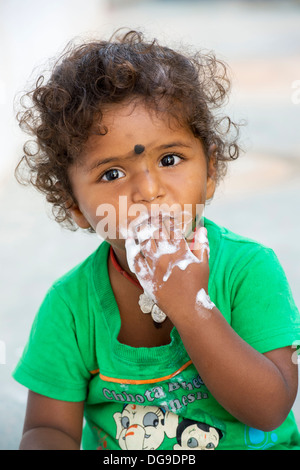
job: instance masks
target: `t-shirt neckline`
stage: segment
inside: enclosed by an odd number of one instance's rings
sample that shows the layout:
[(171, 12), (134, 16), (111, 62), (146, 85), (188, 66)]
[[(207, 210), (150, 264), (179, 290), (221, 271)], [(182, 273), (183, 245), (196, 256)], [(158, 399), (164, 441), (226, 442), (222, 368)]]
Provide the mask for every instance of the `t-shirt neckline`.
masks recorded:
[[(97, 251), (94, 263), (94, 283), (98, 298), (99, 303), (102, 308), (104, 318), (110, 337), (112, 353), (116, 360), (128, 363), (151, 364), (154, 362), (161, 364), (182, 362), (182, 360), (190, 360), (175, 326), (170, 333), (170, 342), (166, 345), (151, 347), (135, 347), (119, 342), (118, 337), (121, 326), (121, 319), (119, 310), (110, 281), (108, 270), (108, 261), (110, 245), (107, 241), (103, 241)], [(213, 263), (210, 258), (210, 283), (212, 280)], [(210, 221), (205, 218), (205, 226), (210, 225)]]
[(104, 319), (110, 335), (112, 350), (112, 354), (114, 354), (118, 360), (129, 362), (134, 362), (153, 363), (153, 361), (168, 362), (171, 357), (173, 361), (176, 360), (174, 356), (182, 356), (184, 350), (184, 355), (188, 357), (177, 330), (174, 326), (170, 333), (170, 342), (166, 345), (151, 347), (135, 347), (119, 342), (118, 337), (121, 325), (121, 320), (119, 310), (112, 288), (108, 272), (108, 259), (110, 246), (108, 242), (103, 241), (98, 250), (94, 266), (94, 280), (99, 302), (102, 308)]

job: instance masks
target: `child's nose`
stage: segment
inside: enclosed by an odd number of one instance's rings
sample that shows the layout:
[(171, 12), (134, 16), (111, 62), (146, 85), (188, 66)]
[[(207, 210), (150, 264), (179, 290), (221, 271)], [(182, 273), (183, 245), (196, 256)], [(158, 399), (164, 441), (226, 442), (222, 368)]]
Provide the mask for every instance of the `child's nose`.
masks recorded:
[(163, 189), (162, 184), (158, 175), (155, 171), (144, 170), (138, 173), (135, 177), (133, 183), (133, 187), (132, 198), (134, 203), (148, 203), (153, 201), (162, 196), (164, 192)]

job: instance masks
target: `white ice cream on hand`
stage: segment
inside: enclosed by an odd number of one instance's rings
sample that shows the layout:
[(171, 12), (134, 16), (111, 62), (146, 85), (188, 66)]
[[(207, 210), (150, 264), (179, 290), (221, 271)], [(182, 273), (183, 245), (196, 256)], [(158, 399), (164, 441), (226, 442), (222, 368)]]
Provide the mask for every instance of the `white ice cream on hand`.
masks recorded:
[[(141, 243), (144, 243), (144, 251), (150, 253), (151, 239), (155, 232), (159, 231), (159, 225), (149, 221), (149, 215), (143, 214), (130, 224), (130, 236), (126, 239), (125, 244), (127, 259), (129, 268), (137, 277), (147, 296), (156, 304), (155, 291), (155, 285), (152, 279), (153, 272), (145, 266), (141, 260), (138, 260), (138, 255), (141, 251)], [(168, 280), (173, 270), (176, 266), (183, 271), (192, 263), (202, 263), (204, 253), (206, 250), (209, 258), (209, 247), (206, 228), (202, 227), (195, 233), (194, 248), (201, 250), (201, 259), (198, 258), (190, 249), (186, 241), (186, 249), (184, 254), (174, 262), (170, 262), (166, 272), (163, 277), (163, 283)], [(155, 253), (151, 253), (151, 258), (154, 264), (154, 271), (156, 262), (162, 255), (173, 254), (180, 249), (180, 245), (184, 239), (183, 233), (181, 239), (178, 237), (171, 242), (167, 239), (162, 239), (156, 240), (156, 249)], [(215, 306), (203, 288), (198, 291), (195, 301), (196, 307), (200, 305), (209, 310)], [(145, 310), (149, 310), (145, 304)]]
[(210, 250), (207, 235), (207, 231), (205, 227), (202, 227), (195, 232), (194, 247), (195, 250), (200, 249), (201, 251), (201, 261), (203, 261), (203, 257), (205, 250), (207, 253), (208, 259), (210, 255)]
[[(137, 256), (140, 252), (140, 245), (136, 243), (134, 238), (130, 237), (126, 239), (125, 244), (126, 253), (128, 265), (131, 272), (135, 274), (148, 297), (154, 301), (152, 302), (157, 302), (154, 294), (154, 287), (153, 282), (149, 278), (149, 274), (146, 268), (141, 261), (137, 260)], [(138, 270), (134, 267), (136, 262), (138, 265)]]
[(187, 247), (187, 250), (183, 258), (180, 259), (173, 263), (171, 261), (169, 264), (168, 269), (163, 278), (163, 281), (166, 282), (172, 273), (173, 270), (177, 265), (181, 270), (185, 270), (189, 264), (194, 263), (199, 263), (201, 262)]
[(204, 289), (203, 288), (197, 293), (196, 300), (196, 304), (201, 305), (205, 308), (210, 310), (214, 308), (215, 306), (215, 305), (210, 299), (210, 298)]

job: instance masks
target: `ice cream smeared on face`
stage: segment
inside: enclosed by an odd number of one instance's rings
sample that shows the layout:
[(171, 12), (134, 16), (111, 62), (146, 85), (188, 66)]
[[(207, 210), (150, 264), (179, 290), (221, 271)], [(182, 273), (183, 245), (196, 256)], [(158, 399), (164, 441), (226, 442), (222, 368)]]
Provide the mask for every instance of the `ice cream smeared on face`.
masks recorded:
[[(172, 257), (164, 274), (162, 281), (167, 282), (175, 267), (179, 268), (184, 272), (191, 263), (202, 263), (205, 251), (209, 255), (209, 247), (206, 227), (201, 227), (196, 231), (192, 246), (192, 250), (200, 250), (201, 256), (197, 256), (191, 251), (181, 229), (173, 223), (173, 237), (169, 239), (167, 231), (161, 232), (162, 226), (162, 219), (158, 220), (149, 216), (149, 214), (143, 214), (130, 224), (128, 235), (125, 242), (126, 253), (129, 268), (137, 277), (146, 294), (156, 303), (156, 299), (155, 294), (158, 286), (155, 283), (155, 267), (159, 258), (164, 255), (171, 255), (178, 252), (178, 256)], [(207, 309), (211, 310), (214, 306), (204, 289), (200, 289), (196, 296), (195, 303), (196, 307), (201, 305)], [(182, 249), (185, 243), (186, 249)], [(149, 260), (145, 264), (145, 258)], [(160, 236), (156, 235), (160, 232)]]
[[(159, 232), (162, 228), (163, 221), (159, 222), (158, 218), (151, 218), (146, 213), (141, 215), (130, 224), (128, 230), (128, 236), (125, 243), (128, 264), (131, 271), (136, 274), (139, 279), (144, 278), (145, 272), (145, 268), (142, 263), (138, 264), (138, 269), (136, 269), (136, 261), (138, 253), (151, 254), (151, 259), (154, 265), (156, 260), (164, 255), (176, 253), (180, 248), (183, 238), (182, 232), (173, 220), (173, 236), (171, 242), (166, 227), (164, 233), (159, 236)], [(163, 281), (165, 282), (171, 274), (173, 268), (177, 266), (184, 271), (190, 263), (199, 263), (198, 258), (189, 250), (187, 244), (184, 254), (180, 256), (180, 259), (173, 263), (170, 263), (167, 272), (164, 277)], [(148, 294), (153, 290), (148, 281)], [(162, 214), (162, 218), (166, 218), (171, 217), (167, 214)], [(142, 285), (144, 284), (140, 281)]]
[[(149, 276), (147, 269), (139, 259), (138, 255), (141, 253), (141, 243), (150, 239), (153, 233), (154, 228), (143, 223), (149, 219), (149, 215), (143, 213), (127, 226), (120, 227), (120, 233), (125, 239), (125, 243), (126, 255), (129, 268), (137, 277), (148, 297), (154, 302), (157, 302), (154, 294), (154, 286)], [(136, 231), (137, 227), (144, 224), (144, 231), (139, 231), (139, 240)]]
[[(126, 253), (128, 265), (131, 272), (135, 274), (148, 297), (154, 301), (152, 302), (156, 302), (156, 298), (154, 292), (154, 287), (153, 282), (149, 279), (148, 272), (146, 268), (143, 264), (138, 258), (137, 256), (140, 252), (140, 246), (135, 241), (134, 237), (128, 237), (125, 242)], [(137, 268), (135, 267), (137, 262)]]

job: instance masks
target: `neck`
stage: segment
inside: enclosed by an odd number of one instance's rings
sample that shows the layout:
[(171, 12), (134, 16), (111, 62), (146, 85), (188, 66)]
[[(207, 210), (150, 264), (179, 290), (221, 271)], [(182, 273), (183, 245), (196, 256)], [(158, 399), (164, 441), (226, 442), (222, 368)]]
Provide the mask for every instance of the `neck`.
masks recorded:
[(129, 268), (127, 260), (126, 251), (121, 249), (116, 248), (111, 245), (111, 249), (113, 252), (113, 256), (115, 259), (118, 266), (129, 275), (131, 279), (139, 283), (137, 278), (136, 276)]

